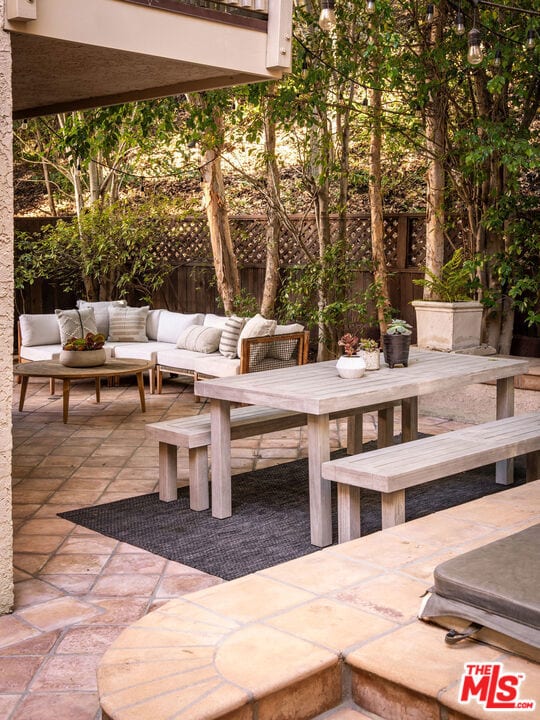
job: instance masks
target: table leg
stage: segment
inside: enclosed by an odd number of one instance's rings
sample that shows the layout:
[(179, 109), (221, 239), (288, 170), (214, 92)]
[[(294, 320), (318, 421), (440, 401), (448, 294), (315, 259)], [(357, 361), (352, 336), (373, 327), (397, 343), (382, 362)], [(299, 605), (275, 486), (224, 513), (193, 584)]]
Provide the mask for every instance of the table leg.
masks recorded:
[(95, 377), (95, 387), (96, 403), (100, 404), (100, 392), (101, 382), (99, 377)]
[(377, 447), (380, 448), (389, 446), (393, 444), (394, 424), (394, 409), (393, 406), (383, 409), (378, 411), (378, 432)]
[(230, 403), (227, 401), (212, 399), (210, 408), (211, 424), (211, 476), (212, 516), (218, 518), (225, 518), (232, 516), (231, 473), (231, 443), (230, 420)]
[(363, 415), (359, 412), (358, 414), (349, 416), (347, 419), (347, 453), (351, 455), (363, 452)]
[(330, 459), (329, 430), (329, 414), (325, 414), (318, 416), (308, 415), (308, 447), (309, 469), (309, 490), (311, 533), (311, 543), (322, 548), (332, 544), (331, 491), (331, 485), (330, 481), (323, 479), (321, 472), (321, 465)]
[(21, 384), (19, 404), (19, 411), (23, 410), (27, 389), (29, 377), (27, 376), (18, 376), (21, 380)]
[(402, 407), (402, 442), (409, 442), (418, 438), (418, 397), (412, 397), (410, 398), (404, 398), (401, 403)]
[(145, 397), (143, 375), (142, 371), (136, 374), (139, 393), (140, 398), (141, 410), (143, 413), (146, 412)]
[[(497, 380), (496, 415), (497, 419), (514, 416), (514, 378), (510, 377)], [(509, 459), (496, 462), (496, 484), (507, 485), (512, 484), (514, 479), (514, 459)]]
[(69, 403), (70, 387), (70, 381), (68, 378), (64, 378), (63, 383), (63, 422), (67, 424), (68, 416)]

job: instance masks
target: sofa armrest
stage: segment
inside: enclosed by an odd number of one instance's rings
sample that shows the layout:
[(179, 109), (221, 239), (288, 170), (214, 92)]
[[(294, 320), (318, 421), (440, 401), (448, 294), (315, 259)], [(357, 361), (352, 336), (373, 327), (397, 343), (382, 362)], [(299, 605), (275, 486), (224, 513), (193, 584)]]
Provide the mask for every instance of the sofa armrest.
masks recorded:
[(240, 362), (240, 374), (284, 367), (306, 364), (308, 359), (309, 339), (309, 331), (247, 338), (242, 339)]

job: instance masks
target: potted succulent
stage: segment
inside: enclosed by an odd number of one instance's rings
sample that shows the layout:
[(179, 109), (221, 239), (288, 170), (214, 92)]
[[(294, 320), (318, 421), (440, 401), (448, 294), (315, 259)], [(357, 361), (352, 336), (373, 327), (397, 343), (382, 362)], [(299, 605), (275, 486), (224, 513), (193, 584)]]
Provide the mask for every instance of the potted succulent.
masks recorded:
[(408, 366), (408, 361), (412, 330), (412, 326), (403, 319), (392, 319), (383, 338), (383, 349), (385, 361), (391, 369), (396, 365)]
[(412, 302), (416, 313), (417, 343), (419, 347), (443, 351), (454, 351), (480, 346), (483, 305), (474, 299), (479, 282), (475, 276), (473, 264), (464, 259), (463, 250), (459, 247), (454, 253), (452, 257), (442, 268), (439, 277), (424, 266), (425, 277), (412, 282), (429, 290), (433, 300), (416, 300)]
[(84, 338), (70, 338), (63, 346), (58, 360), (64, 365), (68, 367), (94, 367), (102, 365), (106, 362), (106, 353), (103, 347), (105, 340), (104, 335), (100, 334), (87, 333)]
[(376, 340), (369, 338), (360, 338), (359, 345), (358, 355), (363, 358), (366, 366), (366, 370), (378, 370), (380, 367), (380, 351), (379, 344)]
[(338, 345), (344, 349), (344, 354), (338, 360), (336, 364), (336, 368), (340, 377), (349, 379), (363, 377), (366, 367), (364, 360), (356, 352), (358, 348), (359, 340), (357, 336), (353, 336), (351, 333), (347, 333), (338, 340)]

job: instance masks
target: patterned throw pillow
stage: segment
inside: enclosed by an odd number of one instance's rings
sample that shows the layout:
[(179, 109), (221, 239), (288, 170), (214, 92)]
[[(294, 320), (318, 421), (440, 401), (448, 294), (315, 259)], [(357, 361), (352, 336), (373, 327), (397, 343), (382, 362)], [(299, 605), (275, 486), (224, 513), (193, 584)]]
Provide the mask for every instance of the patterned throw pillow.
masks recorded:
[(238, 340), (244, 324), (244, 319), (233, 315), (234, 316), (229, 317), (225, 325), (225, 327), (221, 336), (219, 347), (219, 352), (226, 357), (231, 358), (237, 358), (237, 352)]
[(97, 333), (97, 329), (94, 312), (93, 308), (83, 308), (85, 309), (62, 310), (56, 309), (55, 313), (58, 321), (60, 333), (61, 343), (63, 345), (71, 338), (81, 338), (85, 337), (87, 333)]
[(219, 346), (222, 333), (222, 330), (212, 327), (205, 327), (198, 325), (193, 325), (186, 328), (180, 335), (176, 344), (177, 348), (203, 353), (213, 353), (217, 351)]
[(131, 307), (109, 306), (109, 341), (128, 342), (148, 342), (146, 331), (146, 323), (149, 310), (149, 306), (137, 308)]
[(77, 300), (77, 308), (80, 309), (92, 307), (94, 311), (96, 325), (99, 333), (100, 333), (107, 337), (109, 332), (109, 316), (108, 309), (111, 305), (120, 306), (126, 306), (127, 304), (125, 300), (106, 301), (93, 301)]

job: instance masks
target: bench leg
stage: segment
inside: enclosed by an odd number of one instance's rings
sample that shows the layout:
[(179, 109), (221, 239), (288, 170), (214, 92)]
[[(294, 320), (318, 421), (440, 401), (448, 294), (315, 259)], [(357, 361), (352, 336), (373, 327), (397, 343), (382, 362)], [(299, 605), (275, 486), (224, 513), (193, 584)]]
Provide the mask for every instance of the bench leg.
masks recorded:
[(405, 522), (405, 490), (400, 490), (389, 493), (381, 493), (381, 502), (382, 524), (383, 529), (391, 527)]
[(377, 447), (380, 448), (389, 446), (393, 444), (394, 424), (394, 410), (393, 405), (389, 407), (378, 411), (378, 432)]
[(540, 479), (540, 451), (537, 451), (526, 454), (526, 482), (531, 482)]
[(169, 502), (177, 499), (177, 449), (176, 445), (171, 445), (163, 442), (159, 442), (159, 500)]
[(360, 537), (361, 533), (360, 514), (360, 488), (339, 483), (337, 485), (337, 504), (338, 526), (338, 543), (346, 542)]
[(347, 417), (347, 453), (350, 455), (361, 453), (363, 448), (363, 414), (358, 414)]
[(197, 511), (205, 510), (209, 508), (209, 484), (208, 457), (207, 446), (189, 449), (189, 483), (190, 505), (191, 509)]
[(50, 378), (49, 381), (49, 393), (50, 395), (54, 395), (55, 393), (55, 380), (54, 378)]

